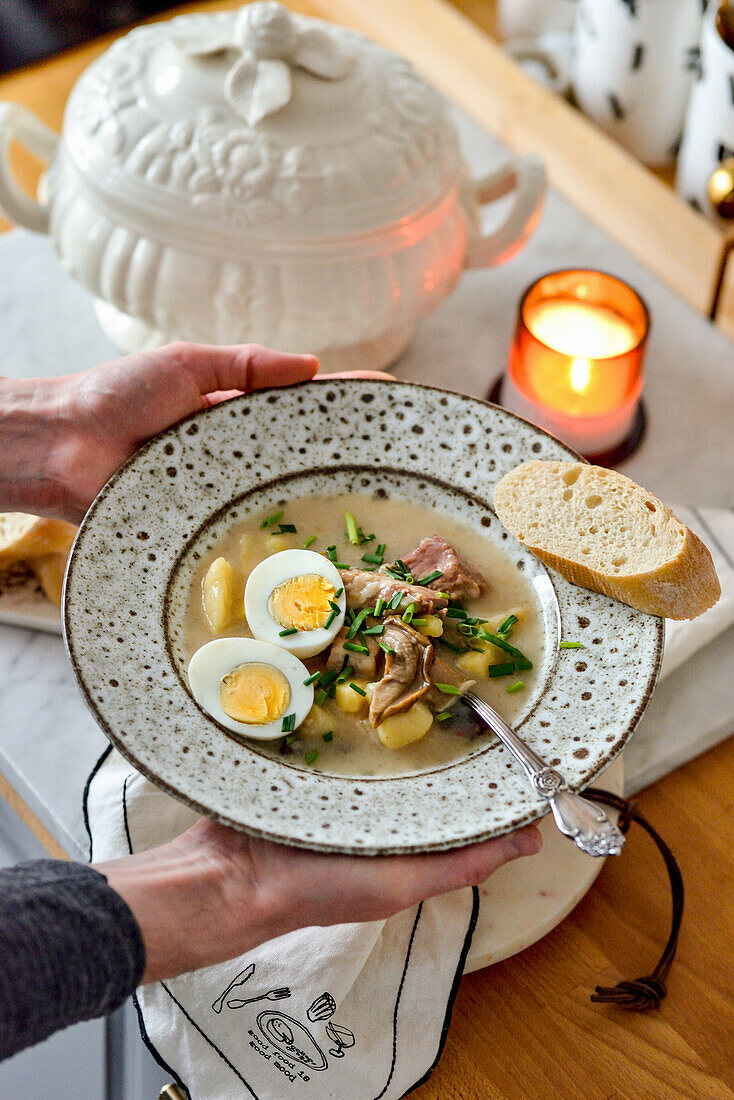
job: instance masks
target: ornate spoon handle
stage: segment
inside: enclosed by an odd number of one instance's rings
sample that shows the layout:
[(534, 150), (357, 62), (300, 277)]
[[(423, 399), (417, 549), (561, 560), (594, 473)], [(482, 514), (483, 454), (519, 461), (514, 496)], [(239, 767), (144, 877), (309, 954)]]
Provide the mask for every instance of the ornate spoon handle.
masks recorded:
[(592, 856), (600, 857), (620, 854), (624, 843), (624, 836), (619, 828), (610, 821), (601, 807), (591, 804), (570, 789), (564, 777), (550, 766), (515, 733), (491, 706), (468, 690), (461, 698), (493, 731), (522, 766), (534, 790), (548, 801), (557, 826), (562, 833), (572, 839), (581, 850)]

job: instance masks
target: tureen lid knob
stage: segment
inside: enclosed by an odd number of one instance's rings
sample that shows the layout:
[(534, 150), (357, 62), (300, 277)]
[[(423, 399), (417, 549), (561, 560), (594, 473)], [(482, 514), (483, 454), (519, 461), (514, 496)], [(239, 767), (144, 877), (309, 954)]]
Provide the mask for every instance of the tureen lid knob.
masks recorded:
[(278, 0), (260, 0), (240, 10), (234, 32), (235, 44), (242, 50), (250, 53), (256, 58), (284, 59), (289, 58), (296, 43), (297, 33), (291, 13)]
[(327, 30), (320, 27), (301, 28), (288, 10), (275, 0), (260, 0), (240, 10), (232, 38), (241, 55), (228, 72), (224, 84), (224, 97), (238, 115), (254, 126), (264, 118), (277, 112), (290, 102), (293, 89), (291, 66), (303, 69), (317, 77), (328, 80), (337, 80), (346, 76), (356, 60)]

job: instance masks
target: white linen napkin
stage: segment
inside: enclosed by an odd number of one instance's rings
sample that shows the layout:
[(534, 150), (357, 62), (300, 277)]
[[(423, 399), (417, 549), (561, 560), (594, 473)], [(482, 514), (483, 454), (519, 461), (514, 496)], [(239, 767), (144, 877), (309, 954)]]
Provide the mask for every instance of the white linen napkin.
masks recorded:
[[(429, 1075), (439, 1058), (478, 913), (478, 890), (466, 889), (424, 902), (385, 921), (303, 929), (270, 942), (231, 961), (140, 988), (136, 996), (143, 1037), (193, 1100), (280, 1100), (291, 1095), (308, 1100), (396, 1100)], [(85, 805), (94, 861), (110, 859), (165, 843), (193, 823), (197, 815), (152, 785), (115, 751), (108, 749), (88, 783)]]
[[(479, 910), (479, 892), (467, 889), (427, 901), (386, 921), (301, 930), (263, 945), (232, 961), (139, 989), (137, 999), (143, 1036), (192, 1100), (276, 1100), (291, 1095), (314, 1100), (397, 1100), (428, 1076), (439, 1059)], [(109, 859), (165, 843), (193, 823), (197, 815), (144, 779), (114, 750), (108, 748), (87, 786), (85, 806), (93, 860)], [(675, 513), (700, 535), (712, 552), (723, 590), (720, 603), (695, 621), (666, 623), (666, 649), (661, 676), (670, 675), (695, 652), (734, 622), (734, 513), (727, 510), (678, 507)], [(667, 729), (655, 730), (658, 756), (670, 752), (670, 766), (657, 766), (659, 775), (680, 763)]]
[(661, 679), (673, 672), (695, 652), (721, 633), (734, 622), (734, 512), (730, 509), (696, 508), (676, 505), (673, 509), (677, 517), (699, 536), (711, 552), (723, 592), (717, 604), (695, 620), (687, 621), (666, 621), (665, 646), (663, 663), (660, 675)]

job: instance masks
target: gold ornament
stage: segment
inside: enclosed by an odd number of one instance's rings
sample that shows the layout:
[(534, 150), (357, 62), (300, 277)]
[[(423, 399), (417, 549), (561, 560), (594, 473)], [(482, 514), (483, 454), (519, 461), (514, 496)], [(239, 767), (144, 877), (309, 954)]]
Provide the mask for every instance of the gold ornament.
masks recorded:
[(734, 158), (726, 158), (712, 174), (709, 180), (707, 189), (709, 198), (714, 209), (719, 216), (725, 219), (734, 219)]

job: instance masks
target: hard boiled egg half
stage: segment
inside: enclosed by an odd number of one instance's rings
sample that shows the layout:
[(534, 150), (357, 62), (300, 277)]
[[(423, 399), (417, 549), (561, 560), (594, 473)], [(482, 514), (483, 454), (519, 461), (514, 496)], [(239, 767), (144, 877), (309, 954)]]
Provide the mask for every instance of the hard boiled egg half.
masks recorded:
[(331, 562), (318, 553), (306, 550), (292, 549), (279, 552), (265, 559), (256, 566), (247, 579), (244, 598), (245, 614), (249, 628), (255, 638), (272, 643), (304, 658), (312, 657), (330, 645), (343, 625), (346, 607), (346, 599), (339, 572)]
[(302, 682), (309, 677), (309, 672), (299, 659), (281, 647), (248, 638), (225, 638), (211, 641), (200, 648), (192, 657), (188, 669), (189, 685), (196, 701), (209, 715), (226, 728), (249, 738), (265, 740), (279, 738), (299, 727), (313, 705), (313, 687)]

